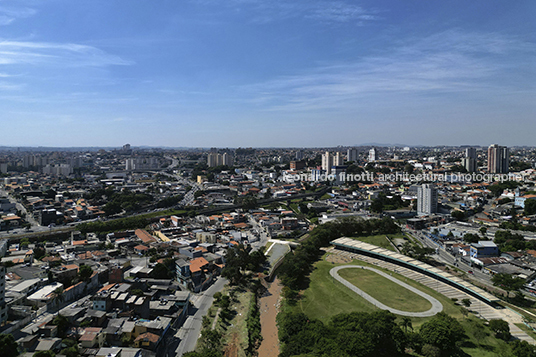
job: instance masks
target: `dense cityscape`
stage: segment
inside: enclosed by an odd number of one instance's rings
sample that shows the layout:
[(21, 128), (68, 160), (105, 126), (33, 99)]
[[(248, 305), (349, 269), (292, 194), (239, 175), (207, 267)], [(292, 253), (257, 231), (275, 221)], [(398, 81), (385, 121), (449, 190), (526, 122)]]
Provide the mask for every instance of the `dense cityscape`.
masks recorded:
[[(385, 327), (407, 335), (399, 341), (391, 330), (394, 348), (383, 352), (381, 344), (366, 352), (345, 351), (351, 355), (387, 355), (417, 353), (428, 356), (435, 351), (471, 351), (470, 339), (493, 338), (506, 344), (500, 348), (526, 350), (534, 341), (536, 290), (533, 280), (536, 276), (536, 149), (527, 147), (427, 147), (369, 146), (322, 148), (242, 148), (180, 149), (140, 148), (126, 144), (119, 148), (83, 149), (3, 148), (0, 152), (0, 206), (2, 331), (23, 354), (55, 353), (68, 356), (207, 356), (272, 355), (291, 356), (322, 347), (295, 338), (308, 333), (308, 327), (295, 321), (301, 315), (326, 323), (340, 312), (375, 313), (373, 305), (392, 312)], [(383, 300), (382, 289), (355, 282), (355, 278), (326, 270), (325, 263), (345, 268), (358, 266), (395, 276), (413, 276), (415, 291), (438, 306), (429, 314), (424, 301), (404, 311), (402, 301)], [(443, 346), (422, 331), (435, 328), (431, 322), (441, 318), (465, 332)], [(343, 306), (335, 309), (315, 306), (314, 295), (345, 289), (344, 284), (363, 296), (332, 296), (322, 304)], [(321, 286), (328, 273), (344, 285)], [(412, 337), (407, 328), (421, 326), (421, 337)], [(493, 332), (480, 336), (474, 327)], [(293, 337), (289, 329), (303, 329)], [(455, 319), (462, 315), (463, 326)]]
[(415, 1), (405, 0), (112, 0), (0, 0), (0, 357), (536, 357), (536, 36), (534, 0)]

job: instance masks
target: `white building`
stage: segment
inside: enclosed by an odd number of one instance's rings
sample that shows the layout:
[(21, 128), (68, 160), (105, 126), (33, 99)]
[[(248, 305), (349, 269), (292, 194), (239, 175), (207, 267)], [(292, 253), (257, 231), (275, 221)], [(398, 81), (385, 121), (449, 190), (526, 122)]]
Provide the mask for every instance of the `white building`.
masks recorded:
[(429, 215), (437, 212), (438, 204), (438, 196), (437, 189), (433, 185), (429, 184), (423, 184), (417, 188), (417, 215)]
[(375, 148), (371, 148), (369, 151), (368, 161), (371, 162), (375, 162), (377, 159), (377, 154)]
[(333, 165), (333, 156), (328, 152), (326, 152), (326, 153), (322, 155), (322, 171), (323, 169), (328, 176), (331, 172), (331, 169)]

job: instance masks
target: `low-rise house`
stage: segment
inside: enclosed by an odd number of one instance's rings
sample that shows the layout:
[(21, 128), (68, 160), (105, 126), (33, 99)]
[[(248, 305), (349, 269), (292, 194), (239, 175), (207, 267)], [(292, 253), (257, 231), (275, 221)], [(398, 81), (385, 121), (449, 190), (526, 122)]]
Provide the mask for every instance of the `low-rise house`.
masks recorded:
[(102, 328), (96, 327), (88, 327), (79, 330), (79, 341), (82, 347), (88, 348), (101, 347), (104, 345), (105, 339), (105, 335)]
[(145, 332), (147, 333), (140, 334), (134, 341), (135, 348), (136, 347), (141, 348), (145, 348), (151, 350), (155, 350), (160, 340), (160, 336), (149, 332)]

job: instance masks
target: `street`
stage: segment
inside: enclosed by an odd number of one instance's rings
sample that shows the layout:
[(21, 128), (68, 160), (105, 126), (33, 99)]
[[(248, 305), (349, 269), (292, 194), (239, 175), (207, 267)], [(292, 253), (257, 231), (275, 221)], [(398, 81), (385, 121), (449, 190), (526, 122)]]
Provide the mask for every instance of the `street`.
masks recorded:
[[(174, 336), (180, 340), (179, 344), (175, 352), (176, 356), (179, 357), (186, 353), (194, 350), (202, 327), (202, 319), (207, 313), (213, 302), (213, 297), (216, 292), (221, 292), (229, 280), (219, 277), (206, 291), (199, 295), (195, 295), (192, 299), (193, 309), (197, 310), (194, 315), (187, 318), (184, 324)], [(167, 354), (172, 357), (172, 351), (168, 351)]]

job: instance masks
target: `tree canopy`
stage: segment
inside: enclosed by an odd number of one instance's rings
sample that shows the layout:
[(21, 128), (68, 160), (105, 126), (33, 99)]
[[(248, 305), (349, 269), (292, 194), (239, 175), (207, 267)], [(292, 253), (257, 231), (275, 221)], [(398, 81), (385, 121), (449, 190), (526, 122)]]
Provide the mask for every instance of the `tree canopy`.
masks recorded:
[(14, 357), (18, 355), (17, 344), (14, 338), (11, 334), (0, 334), (0, 351), (2, 351), (1, 355), (7, 357)]

